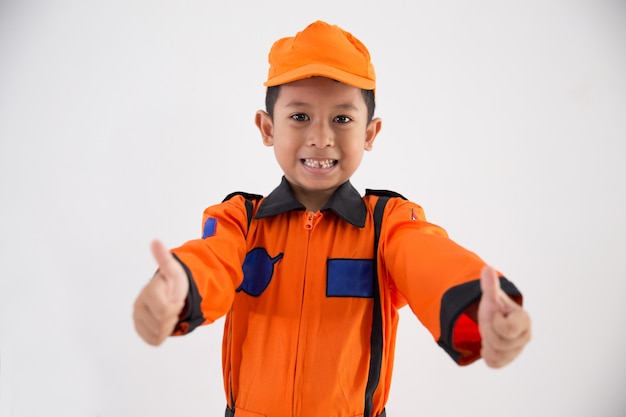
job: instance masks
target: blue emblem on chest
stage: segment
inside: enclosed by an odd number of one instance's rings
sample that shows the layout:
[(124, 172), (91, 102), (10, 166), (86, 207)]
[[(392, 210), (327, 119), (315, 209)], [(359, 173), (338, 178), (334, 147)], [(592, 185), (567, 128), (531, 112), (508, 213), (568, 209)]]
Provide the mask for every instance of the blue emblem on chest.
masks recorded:
[(273, 258), (268, 253), (264, 248), (255, 248), (247, 254), (242, 267), (244, 276), (242, 284), (237, 288), (237, 292), (242, 291), (252, 296), (260, 296), (269, 284), (272, 278), (274, 271), (274, 264), (284, 257), (282, 253)]
[(326, 295), (329, 297), (345, 297), (372, 298), (374, 295), (374, 285), (378, 285), (375, 279), (374, 262), (370, 259), (328, 259), (327, 264), (327, 286)]

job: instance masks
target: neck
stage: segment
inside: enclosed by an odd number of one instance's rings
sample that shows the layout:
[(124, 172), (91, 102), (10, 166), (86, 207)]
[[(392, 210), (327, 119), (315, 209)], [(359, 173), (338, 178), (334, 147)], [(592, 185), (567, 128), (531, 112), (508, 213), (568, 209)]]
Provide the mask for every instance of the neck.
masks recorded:
[(332, 195), (336, 189), (327, 190), (319, 191), (309, 191), (301, 190), (296, 187), (291, 186), (296, 198), (299, 202), (303, 204), (308, 211), (316, 212), (326, 205)]
[(296, 198), (304, 205), (307, 210), (312, 212), (316, 212), (326, 205), (330, 196), (323, 197), (304, 196), (300, 196), (296, 194)]

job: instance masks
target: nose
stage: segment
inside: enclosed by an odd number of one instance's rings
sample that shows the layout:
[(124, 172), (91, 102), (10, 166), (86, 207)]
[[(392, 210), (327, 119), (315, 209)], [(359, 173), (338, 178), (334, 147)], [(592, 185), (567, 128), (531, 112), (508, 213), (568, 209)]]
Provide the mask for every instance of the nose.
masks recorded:
[(307, 142), (309, 146), (314, 146), (320, 148), (322, 148), (334, 145), (334, 132), (332, 128), (327, 121), (319, 120), (310, 125)]

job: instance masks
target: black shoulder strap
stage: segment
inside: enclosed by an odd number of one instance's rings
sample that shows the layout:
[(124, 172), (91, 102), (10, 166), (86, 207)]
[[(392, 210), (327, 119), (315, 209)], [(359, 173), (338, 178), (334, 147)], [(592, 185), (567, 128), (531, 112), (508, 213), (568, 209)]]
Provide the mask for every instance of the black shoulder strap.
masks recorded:
[(396, 198), (400, 198), (404, 200), (407, 200), (404, 196), (396, 192), (388, 190), (387, 190), (366, 189), (365, 194), (366, 195), (373, 195), (383, 197)]
[(236, 196), (240, 196), (244, 197), (247, 216), (247, 225), (249, 230), (250, 223), (253, 217), (254, 206), (253, 201), (261, 200), (263, 196), (258, 194), (254, 194), (238, 191), (229, 194), (223, 201), (223, 202), (228, 200)]
[[(246, 211), (247, 219), (247, 230), (249, 229), (254, 213), (254, 205), (253, 201), (257, 201), (263, 198), (262, 195), (243, 192), (239, 191), (228, 194), (224, 199), (223, 202), (227, 201), (236, 196), (242, 196), (244, 199)], [(233, 395), (232, 382), (232, 378), (229, 383), (230, 408), (228, 404), (225, 411), (225, 417), (233, 417), (235, 412), (235, 403)], [(231, 371), (232, 373), (232, 366)]]
[(380, 373), (382, 365), (383, 347), (384, 341), (383, 328), (377, 265), (378, 253), (378, 246), (385, 207), (389, 199), (397, 195), (383, 195), (378, 198), (373, 212), (374, 222), (374, 282), (373, 295), (374, 293), (373, 308), (372, 329), (370, 341), (370, 365), (365, 395), (364, 417), (373, 417), (373, 397), (380, 380)]

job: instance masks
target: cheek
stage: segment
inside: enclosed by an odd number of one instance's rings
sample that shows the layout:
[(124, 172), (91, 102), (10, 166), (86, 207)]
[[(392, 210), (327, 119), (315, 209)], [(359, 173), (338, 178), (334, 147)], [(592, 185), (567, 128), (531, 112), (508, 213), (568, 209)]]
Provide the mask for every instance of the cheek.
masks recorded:
[(364, 141), (354, 141), (348, 146), (344, 148), (344, 156), (351, 159), (360, 160), (365, 150), (365, 145)]
[(285, 162), (292, 159), (296, 154), (297, 148), (291, 144), (282, 141), (274, 144), (274, 153), (277, 159), (282, 162)]

